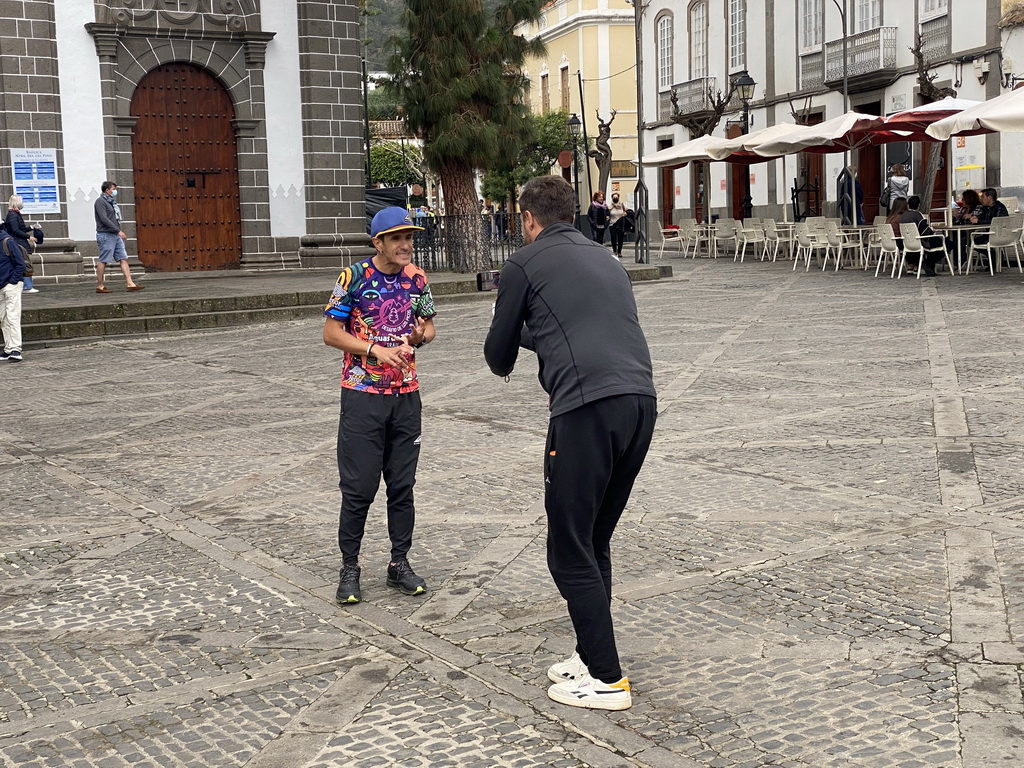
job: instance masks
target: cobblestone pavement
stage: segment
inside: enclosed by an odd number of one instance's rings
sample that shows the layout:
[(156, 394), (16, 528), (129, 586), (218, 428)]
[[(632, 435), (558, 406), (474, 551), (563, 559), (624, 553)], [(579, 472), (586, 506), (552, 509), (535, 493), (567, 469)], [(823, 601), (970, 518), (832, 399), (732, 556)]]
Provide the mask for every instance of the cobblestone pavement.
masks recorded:
[(443, 300), (437, 341), (421, 354), (425, 415), (413, 564), (432, 586), (426, 598), (408, 598), (383, 585), (388, 550), (382, 506), (374, 505), (363, 555), (364, 604), (335, 606), (337, 490), (334, 460), (339, 356), (321, 344), (318, 320), (40, 350), (0, 369), (0, 575), (0, 764), (5, 768), (159, 766), (356, 766), (650, 766), (963, 768), (1024, 763), (1024, 472), (1022, 277), (1016, 273), (894, 281), (856, 272), (794, 274), (786, 264), (671, 259), (675, 278), (634, 286), (655, 360), (661, 415), (652, 452), (614, 542), (617, 628), (625, 667), (637, 692), (632, 710), (614, 713), (573, 710), (547, 700), (545, 667), (571, 651), (570, 624), (544, 565), (540, 464), (546, 415), (532, 356), (505, 382), (488, 374), (481, 357), (490, 301)]

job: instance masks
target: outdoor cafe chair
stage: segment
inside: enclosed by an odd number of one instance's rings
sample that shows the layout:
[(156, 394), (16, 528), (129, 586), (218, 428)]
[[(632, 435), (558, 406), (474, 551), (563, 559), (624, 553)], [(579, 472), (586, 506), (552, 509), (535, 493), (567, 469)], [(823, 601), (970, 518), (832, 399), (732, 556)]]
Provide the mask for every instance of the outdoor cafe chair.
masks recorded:
[(865, 245), (864, 267), (865, 271), (869, 269), (873, 258), (877, 253), (878, 258), (882, 257), (881, 244), (881, 239), (882, 235), (886, 230), (891, 236), (892, 232), (891, 226), (886, 222), (885, 217), (875, 217), (873, 224), (873, 228), (867, 235)]
[(927, 247), (924, 243), (917, 225), (913, 223), (901, 223), (900, 228), (903, 244), (903, 255), (900, 262), (897, 278), (901, 277), (905, 267), (907, 253), (918, 253), (918, 264), (915, 278), (919, 279), (924, 268), (925, 256), (930, 253), (941, 252), (945, 258), (951, 274), (955, 274), (951, 257), (946, 247), (944, 238), (939, 237), (940, 247)]
[(674, 245), (678, 252), (682, 255), (683, 247), (683, 239), (678, 228), (670, 228), (666, 229), (661, 229), (662, 240), (658, 255), (659, 260), (662, 257), (666, 244), (670, 243)]
[(887, 268), (890, 260), (892, 265), (890, 277), (895, 277), (897, 268), (900, 264), (900, 249), (893, 231), (890, 225), (883, 223), (883, 227), (880, 227), (877, 231), (879, 238), (878, 246), (879, 250), (878, 262), (876, 266), (875, 277), (878, 277), (880, 271), (883, 267)]
[(739, 222), (733, 219), (720, 219), (715, 224), (713, 236), (713, 245), (715, 258), (717, 255), (718, 242), (732, 242), (734, 251), (739, 248)]
[(703, 232), (695, 219), (682, 219), (680, 223), (679, 235), (682, 239), (683, 243), (683, 255), (685, 256), (690, 249), (690, 245), (692, 242), (692, 252), (690, 256), (695, 259), (699, 247), (702, 242), (706, 243), (708, 239), (707, 235)]
[(761, 260), (763, 261), (764, 255), (767, 251), (767, 245), (764, 230), (761, 225), (754, 220), (749, 219), (743, 222), (738, 232), (739, 243), (739, 247), (734, 255), (734, 262), (739, 255), (739, 261), (742, 263), (744, 259), (746, 249), (748, 244), (753, 244), (754, 248), (753, 252), (756, 256), (757, 246), (761, 246), (762, 253)]
[(845, 238), (838, 230), (831, 232), (829, 227), (825, 235), (825, 242), (824, 259), (822, 267), (823, 272), (827, 267), (830, 256), (835, 259), (835, 271), (839, 270), (842, 265), (843, 259), (847, 257), (847, 253), (851, 252), (848, 257), (850, 266), (855, 266), (855, 260), (860, 252), (860, 241)]
[(824, 247), (812, 240), (809, 229), (806, 224), (798, 224), (795, 229), (795, 234), (797, 245), (796, 255), (794, 259), (793, 271), (795, 271), (802, 257), (805, 262), (805, 272), (809, 271), (812, 254), (819, 263), (820, 261), (819, 250)]
[[(1021, 260), (1021, 247), (1020, 233), (1013, 228), (1015, 221), (1009, 217), (1001, 217), (991, 220), (990, 229), (973, 232), (971, 238), (970, 252), (968, 256), (966, 274), (970, 273), (974, 263), (974, 254), (977, 253), (980, 262), (982, 250), (987, 258), (990, 274), (994, 275), (995, 265), (994, 251), (998, 253), (999, 259), (1007, 248), (1013, 248), (1019, 271), (1024, 273)], [(987, 235), (987, 241), (983, 243), (978, 242), (979, 236)]]
[(774, 219), (766, 218), (764, 221), (765, 245), (765, 251), (768, 252), (769, 246), (772, 254), (772, 262), (777, 261), (779, 246), (785, 244), (788, 251), (792, 252), (793, 246), (793, 238), (791, 234), (780, 232)]

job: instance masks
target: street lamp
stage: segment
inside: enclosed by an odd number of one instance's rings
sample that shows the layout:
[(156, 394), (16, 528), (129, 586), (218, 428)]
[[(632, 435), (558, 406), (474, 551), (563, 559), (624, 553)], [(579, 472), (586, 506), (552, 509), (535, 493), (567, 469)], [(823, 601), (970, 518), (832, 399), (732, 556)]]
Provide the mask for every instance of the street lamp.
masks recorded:
[[(754, 95), (756, 83), (745, 69), (737, 75), (734, 84), (743, 106), (742, 121), (742, 132), (745, 136), (749, 131), (749, 103)], [(749, 168), (745, 168), (744, 173), (744, 196), (742, 202), (742, 212), (744, 220), (752, 216), (752, 199), (750, 189)]]
[(650, 252), (648, 234), (648, 191), (645, 181), (645, 172), (642, 159), (644, 154), (643, 145), (645, 124), (643, 106), (643, 76), (642, 17), (646, 7), (642, 0), (625, 0), (634, 10), (635, 54), (637, 94), (636, 93), (637, 116), (637, 183), (634, 190), (635, 236), (635, 263), (650, 263)]
[(574, 223), (577, 229), (581, 230), (580, 209), (579, 186), (578, 157), (577, 159), (578, 141), (581, 130), (582, 124), (576, 113), (573, 113), (567, 121), (567, 126), (573, 145), (573, 175), (575, 194), (575, 212)]

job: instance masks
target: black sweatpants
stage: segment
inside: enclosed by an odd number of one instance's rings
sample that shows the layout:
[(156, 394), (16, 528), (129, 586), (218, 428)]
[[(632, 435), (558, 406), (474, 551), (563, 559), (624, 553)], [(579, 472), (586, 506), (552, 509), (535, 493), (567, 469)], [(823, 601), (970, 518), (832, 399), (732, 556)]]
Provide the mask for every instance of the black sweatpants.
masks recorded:
[(411, 547), (415, 517), (413, 491), (420, 447), (421, 403), (419, 392), (394, 395), (376, 394), (342, 388), (337, 453), (342, 500), (339, 518), (338, 541), (344, 562), (357, 561), (368, 511), (376, 495), (382, 475), (386, 486), (388, 531), (391, 543), (391, 560), (406, 557)]
[(621, 255), (624, 241), (625, 233), (624, 229), (619, 225), (614, 225), (609, 228), (613, 253), (617, 255)]
[(567, 605), (577, 638), (577, 651), (593, 676), (609, 684), (622, 678), (616, 646), (610, 607), (612, 592), (610, 541), (650, 446), (656, 419), (656, 399), (650, 396), (626, 395), (604, 398), (550, 419), (545, 458), (545, 504), (548, 522), (547, 557), (552, 578)]

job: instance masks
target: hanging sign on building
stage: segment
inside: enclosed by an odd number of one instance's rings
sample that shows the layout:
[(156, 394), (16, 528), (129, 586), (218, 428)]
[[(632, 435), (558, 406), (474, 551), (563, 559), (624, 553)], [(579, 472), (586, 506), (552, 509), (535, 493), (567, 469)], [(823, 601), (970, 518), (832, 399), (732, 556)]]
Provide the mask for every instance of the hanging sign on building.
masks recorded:
[(11, 148), (11, 156), (14, 193), (22, 197), (24, 202), (22, 214), (37, 214), (60, 213), (60, 202), (58, 194), (57, 161), (57, 151), (53, 149)]

